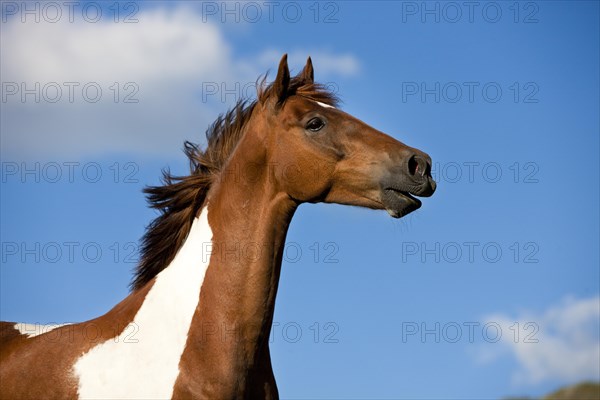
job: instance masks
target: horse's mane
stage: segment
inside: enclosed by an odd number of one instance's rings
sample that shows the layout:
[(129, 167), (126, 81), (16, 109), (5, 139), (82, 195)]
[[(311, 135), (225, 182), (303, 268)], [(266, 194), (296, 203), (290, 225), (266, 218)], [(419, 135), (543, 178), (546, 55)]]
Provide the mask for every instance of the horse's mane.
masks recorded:
[[(190, 176), (174, 176), (168, 170), (163, 170), (162, 185), (144, 188), (150, 206), (160, 212), (159, 216), (149, 224), (142, 239), (140, 263), (136, 267), (130, 287), (134, 290), (140, 289), (171, 263), (187, 237), (195, 217), (203, 205), (212, 183), (219, 174), (243, 135), (245, 125), (249, 120), (255, 107), (259, 103), (264, 104), (273, 94), (273, 84), (265, 85), (266, 75), (258, 81), (257, 100), (251, 101), (242, 99), (228, 112), (219, 116), (206, 132), (207, 143), (205, 151), (198, 145), (186, 140), (184, 144), (184, 152), (190, 161)], [(308, 83), (298, 76), (290, 80), (286, 98), (297, 95), (328, 104), (336, 107), (338, 101), (336, 95), (322, 85), (312, 82)]]

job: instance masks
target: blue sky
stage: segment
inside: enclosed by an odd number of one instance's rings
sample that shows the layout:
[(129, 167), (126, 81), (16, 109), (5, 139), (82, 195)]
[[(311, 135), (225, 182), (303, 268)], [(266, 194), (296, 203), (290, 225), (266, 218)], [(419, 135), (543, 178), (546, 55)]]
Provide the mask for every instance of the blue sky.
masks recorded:
[(600, 378), (599, 231), (599, 7), (597, 2), (480, 2), (471, 10), (460, 2), (359, 2), (282, 3), (270, 12), (263, 2), (230, 3), (226, 11), (222, 2), (120, 3), (118, 16), (107, 2), (98, 21), (93, 23), (97, 3), (81, 3), (70, 22), (65, 8), (60, 18), (48, 8), (28, 14), (18, 7), (2, 9), (1, 218), (0, 320), (42, 323), (82, 321), (104, 313), (126, 295), (140, 237), (155, 214), (146, 207), (141, 188), (157, 182), (163, 166), (183, 174), (188, 164), (180, 151), (184, 138), (202, 143), (205, 128), (250, 88), (260, 73), (273, 72), (282, 53), (289, 53), (292, 73), (300, 70), (307, 55), (313, 56), (316, 78), (339, 92), (346, 112), (432, 156), (438, 191), (418, 211), (399, 221), (382, 212), (332, 205), (302, 205), (289, 230), (272, 338), (272, 358), (281, 396), (287, 398), (499, 398), (510, 395), (541, 395), (566, 384)]

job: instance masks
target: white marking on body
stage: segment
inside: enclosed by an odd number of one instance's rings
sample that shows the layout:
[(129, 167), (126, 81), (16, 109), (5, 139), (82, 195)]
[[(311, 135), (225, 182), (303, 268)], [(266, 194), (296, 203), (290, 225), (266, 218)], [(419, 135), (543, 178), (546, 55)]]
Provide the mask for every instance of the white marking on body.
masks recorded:
[(167, 399), (172, 397), (173, 388), (179, 373), (179, 362), (184, 349), (194, 313), (198, 304), (202, 283), (211, 258), (203, 256), (203, 248), (212, 241), (212, 231), (208, 222), (207, 207), (204, 207), (199, 217), (195, 219), (185, 242), (169, 266), (159, 274), (132, 322), (138, 329), (134, 337), (128, 328), (119, 336), (96, 346), (78, 359), (73, 368), (79, 380), (78, 393), (81, 399)]
[(13, 327), (21, 333), (21, 334), (26, 335), (30, 338), (43, 334), (47, 333), (53, 330), (63, 326), (69, 325), (68, 323), (60, 324), (49, 324), (45, 325), (39, 324), (17, 323)]
[(334, 109), (336, 108), (332, 106), (318, 101), (316, 101), (316, 103), (323, 107), (327, 108), (331, 108)]

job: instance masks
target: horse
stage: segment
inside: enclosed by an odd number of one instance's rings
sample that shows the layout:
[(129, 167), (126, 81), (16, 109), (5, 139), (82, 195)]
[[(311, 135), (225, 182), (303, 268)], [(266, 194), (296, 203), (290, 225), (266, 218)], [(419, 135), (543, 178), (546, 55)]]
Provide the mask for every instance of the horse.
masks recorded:
[(420, 197), (432, 196), (437, 186), (431, 175), (431, 158), (425, 153), (404, 144), (339, 109), (337, 96), (315, 80), (311, 58), (297, 76), (290, 76), (286, 54), (281, 59), (274, 82), (266, 84), (266, 74), (259, 81), (256, 100), (241, 100), (207, 129), (205, 149), (186, 140), (184, 150), (190, 162), (190, 175), (178, 177), (164, 170), (161, 185), (144, 188), (151, 206), (160, 214), (148, 227), (142, 241), (140, 262), (135, 268), (130, 294), (107, 313), (87, 322), (37, 329), (25, 324), (2, 322), (0, 326), (0, 398), (5, 399), (119, 399), (258, 398), (275, 399), (279, 396), (270, 358), (269, 341), (287, 231), (296, 210), (303, 203), (334, 203), (387, 211), (393, 218), (400, 218), (421, 207)]

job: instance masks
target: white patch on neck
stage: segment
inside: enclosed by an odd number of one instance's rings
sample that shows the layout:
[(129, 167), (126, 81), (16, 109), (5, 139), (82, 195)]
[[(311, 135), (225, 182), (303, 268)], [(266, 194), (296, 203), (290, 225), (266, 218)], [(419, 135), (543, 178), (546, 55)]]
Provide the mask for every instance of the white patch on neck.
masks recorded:
[(318, 101), (316, 101), (316, 103), (325, 108), (330, 108), (334, 109), (336, 108), (332, 106)]
[(68, 323), (62, 324), (51, 324), (45, 325), (39, 324), (17, 323), (14, 326), (14, 328), (24, 335), (27, 335), (29, 338), (44, 334), (62, 326), (69, 325)]
[(212, 231), (208, 222), (206, 205), (199, 216), (194, 220), (187, 239), (169, 266), (159, 274), (131, 323), (136, 329), (133, 335), (131, 329), (125, 329), (120, 336), (109, 340), (96, 346), (78, 359), (74, 366), (75, 375), (79, 378), (78, 393), (80, 399), (171, 399), (174, 386), (179, 373), (179, 364), (187, 339), (193, 316), (199, 301), (201, 287), (211, 258), (202, 256), (207, 244), (212, 242)]

